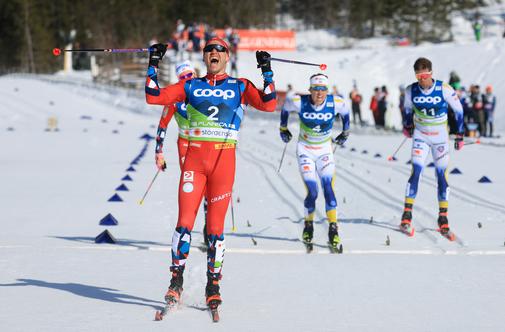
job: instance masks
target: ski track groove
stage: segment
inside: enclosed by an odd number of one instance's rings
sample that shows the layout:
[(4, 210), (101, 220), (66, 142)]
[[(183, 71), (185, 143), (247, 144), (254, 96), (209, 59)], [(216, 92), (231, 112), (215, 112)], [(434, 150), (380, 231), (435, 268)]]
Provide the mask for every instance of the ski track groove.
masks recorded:
[[(376, 201), (384, 206), (389, 207), (394, 213), (398, 213), (398, 205), (391, 203), (378, 197), (358, 183), (358, 180), (366, 184), (373, 189), (381, 192), (384, 196), (389, 197), (391, 201), (398, 201), (398, 199), (392, 196), (388, 193), (377, 187), (369, 183), (362, 178), (357, 176), (353, 173), (343, 169), (343, 166), (339, 165), (337, 168), (337, 164), (335, 168), (338, 176), (339, 170), (344, 171), (357, 181), (353, 181), (349, 178), (343, 176), (337, 177), (352, 186), (358, 188), (365, 194), (372, 199)], [(418, 224), (422, 227), (422, 231), (418, 231), (421, 233), (434, 243), (438, 243), (438, 239), (429, 233), (423, 231), (429, 228), (417, 221), (416, 220), (416, 224)], [(430, 218), (430, 213), (426, 210), (420, 209), (422, 213)], [(263, 143), (263, 145), (271, 147), (260, 140), (256, 139), (259, 143)], [(397, 203), (402, 205), (403, 201)], [(393, 226), (396, 228), (396, 225), (389, 224)], [(439, 249), (443, 250), (442, 248)]]
[[(344, 171), (351, 176), (361, 181), (366, 184), (370, 187), (380, 192), (387, 197), (392, 201), (398, 202), (398, 205), (401, 206), (403, 205), (403, 200), (400, 200), (394, 196), (393, 196), (381, 188), (377, 187), (376, 185), (365, 179), (354, 174), (348, 170), (341, 167), (339, 168)], [(416, 229), (419, 228), (418, 233), (421, 233), (438, 245), (440, 239), (425, 231), (430, 230), (434, 230), (433, 228), (427, 227), (417, 219), (413, 221), (416, 225), (420, 225), (422, 227), (416, 227)], [(431, 213), (426, 209), (417, 205), (416, 210), (422, 214), (428, 219), (432, 219)], [(463, 239), (457, 236), (457, 243), (462, 247), (466, 247), (465, 243)], [(343, 156), (342, 157), (349, 161), (349, 157)], [(442, 250), (446, 249), (440, 248)]]
[[(25, 116), (29, 117), (28, 120), (35, 118), (33, 117), (42, 119), (50, 113), (38, 105), (34, 106), (30, 106), (30, 103), (23, 99), (24, 104), (16, 103), (18, 102), (13, 102), (10, 95), (4, 92), (0, 92), (0, 96), (3, 95), (10, 98), (3, 98), (3, 104), (8, 108), (17, 110), (16, 113), (20, 113)], [(42, 114), (38, 111), (42, 109)]]
[[(282, 181), (285, 186), (298, 200), (303, 201), (305, 198), (299, 195), (289, 182), (290, 181), (287, 181), (283, 174), (277, 172), (277, 166), (270, 160), (272, 159), (268, 160), (263, 159), (264, 156), (259, 156), (261, 155), (256, 154), (256, 159), (261, 159), (263, 163), (262, 164), (255, 161), (250, 161), (261, 167), (266, 177), (267, 172), (263, 167), (264, 164), (266, 164), (270, 166), (270, 167), (281, 181)], [(323, 215), (318, 211), (316, 209), (316, 215), (320, 218), (318, 219), (323, 219), (327, 217)], [(250, 149), (247, 151), (251, 151), (255, 151)], [(254, 153), (250, 153), (251, 155)], [(299, 213), (296, 214), (299, 215)], [(286, 154), (287, 156), (287, 151)]]
[(239, 149), (237, 149), (238, 153), (242, 159), (251, 164), (252, 164), (261, 170), (264, 175), (264, 177), (267, 182), (275, 193), (280, 197), (281, 201), (292, 210), (295, 216), (300, 214), (299, 213), (298, 208), (292, 203), (284, 197), (284, 196), (278, 189), (268, 174), (268, 173), (263, 164), (260, 163), (252, 158), (248, 156)]
[[(345, 181), (352, 186), (358, 188), (369, 197), (381, 204), (392, 209), (394, 212), (398, 212), (399, 208), (397, 207), (403, 205), (403, 201), (398, 199), (394, 196), (366, 180), (362, 177), (356, 175), (352, 172), (343, 168), (345, 167), (341, 165), (335, 169), (338, 175), (340, 169), (351, 176), (350, 177), (367, 185), (376, 191), (381, 192), (384, 196), (388, 197), (390, 201), (386, 201), (381, 199), (365, 188), (356, 182), (348, 178), (341, 176), (339, 178)], [(417, 232), (422, 234), (435, 244), (440, 244), (440, 239), (427, 231), (435, 229), (427, 227), (422, 223), (417, 220), (413, 222), (420, 226)], [(432, 218), (431, 213), (427, 210), (419, 206), (416, 210), (430, 219)], [(466, 247), (464, 240), (457, 236), (456, 242), (462, 247)], [(260, 139), (256, 139), (259, 143), (272, 149), (272, 144), (268, 145)], [(348, 161), (350, 161), (348, 156), (340, 155)], [(437, 248), (443, 251), (447, 250), (437, 245)], [(389, 203), (395, 200), (398, 204)]]
[[(402, 206), (403, 202), (404, 201), (400, 200), (386, 191), (380, 188), (366, 180), (356, 175), (352, 172), (348, 170), (341, 166), (337, 172), (339, 174), (339, 170), (344, 172), (356, 180), (355, 182), (343, 176), (339, 177), (343, 180), (347, 182), (354, 187), (360, 188), (362, 192), (376, 201), (380, 203), (384, 206), (388, 207), (396, 213), (400, 210), (399, 206)], [(414, 220), (415, 225), (416, 223), (416, 228), (423, 229), (418, 231), (418, 233), (421, 233), (427, 237), (431, 241), (436, 244), (438, 243), (438, 239), (429, 233), (423, 231), (429, 228), (422, 223), (418, 220)], [(388, 201), (385, 201), (377, 197), (373, 192), (366, 189), (357, 182), (358, 181), (364, 184), (371, 188), (375, 192), (380, 192), (384, 197), (388, 198)], [(417, 209), (429, 219), (431, 218), (430, 212), (422, 208)], [(397, 202), (396, 204), (389, 202)], [(422, 227), (418, 227), (418, 225)]]
[[(505, 206), (479, 197), (471, 193), (466, 190), (459, 188), (453, 185), (450, 185), (451, 191), (451, 195), (463, 201), (468, 203), (473, 204), (496, 211), (497, 210), (505, 215)], [(359, 156), (354, 156), (359, 160), (372, 165), (392, 169), (404, 175), (410, 176), (410, 171), (402, 169), (402, 166), (398, 165), (391, 167), (381, 164), (377, 161), (372, 160), (368, 160), (363, 157)], [(421, 182), (430, 186), (434, 188), (437, 188), (436, 180), (428, 175), (424, 174), (421, 178)]]
[[(340, 176), (339, 178), (343, 180), (353, 187), (359, 188), (365, 194), (372, 199), (376, 201), (384, 206), (389, 207), (393, 212), (397, 213), (399, 209), (397, 205), (391, 203), (378, 197), (368, 190), (356, 182), (346, 177)], [(425, 236), (431, 241), (435, 244), (439, 243), (437, 238), (424, 230), (429, 229), (419, 222), (415, 222), (422, 227), (422, 230), (418, 232), (421, 233)], [(359, 178), (351, 172), (342, 169), (342, 167), (336, 167), (336, 171), (338, 175), (340, 169), (351, 175), (355, 180), (366, 182), (361, 178)], [(368, 183), (367, 184), (376, 190), (381, 191), (383, 195), (388, 197), (394, 201), (399, 201), (393, 197), (389, 194), (378, 188)], [(429, 212), (425, 210), (424, 213), (428, 216), (430, 216)], [(397, 229), (396, 225), (392, 225), (391, 223), (387, 223)], [(444, 248), (437, 247), (441, 250), (444, 251)], [(256, 139), (261, 143), (261, 140)], [(402, 202), (399, 203), (401, 206)]]

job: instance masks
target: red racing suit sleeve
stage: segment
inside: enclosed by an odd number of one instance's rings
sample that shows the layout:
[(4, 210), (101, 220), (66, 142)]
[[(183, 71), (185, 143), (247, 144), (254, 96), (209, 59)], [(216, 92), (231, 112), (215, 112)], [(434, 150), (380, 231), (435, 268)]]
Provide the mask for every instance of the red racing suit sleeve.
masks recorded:
[(162, 113), (157, 131), (156, 142), (155, 152), (158, 153), (162, 153), (163, 149), (163, 144), (168, 124), (175, 113), (176, 109), (176, 105), (175, 104), (171, 104), (165, 106)]
[(161, 128), (166, 129), (168, 125), (176, 111), (176, 105), (174, 104), (169, 104), (171, 105), (166, 105), (163, 110), (159, 123), (159, 127), (157, 128)]
[(269, 112), (275, 111), (277, 104), (275, 86), (273, 82), (266, 85), (263, 91), (259, 90), (252, 82), (243, 78), (238, 79), (243, 82), (245, 87), (242, 96), (241, 102), (244, 104), (248, 104), (260, 111)]
[(152, 66), (149, 66), (148, 68), (145, 87), (145, 91), (146, 101), (148, 104), (165, 105), (173, 104), (173, 103), (185, 101), (186, 97), (185, 86), (186, 81), (180, 81), (172, 85), (162, 88), (160, 88), (158, 83), (157, 76), (157, 71), (159, 70)]

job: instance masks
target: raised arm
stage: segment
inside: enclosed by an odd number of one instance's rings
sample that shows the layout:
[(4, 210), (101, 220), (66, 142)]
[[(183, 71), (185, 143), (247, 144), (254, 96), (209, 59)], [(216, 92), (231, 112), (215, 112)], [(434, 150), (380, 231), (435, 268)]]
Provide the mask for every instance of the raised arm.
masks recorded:
[(264, 82), (264, 86), (263, 90), (260, 90), (255, 87), (253, 83), (246, 79), (240, 79), (244, 84), (244, 90), (242, 96), (242, 103), (248, 104), (261, 111), (270, 112), (274, 112), (277, 104), (275, 86), (273, 80), (273, 74), (270, 63), (270, 54), (263, 51), (256, 51), (257, 67), (261, 69)]
[(277, 104), (275, 87), (274, 82), (268, 83), (262, 91), (255, 87), (253, 83), (246, 79), (241, 78), (240, 80), (244, 83), (244, 90), (242, 96), (242, 103), (251, 105), (251, 106), (260, 111), (269, 112), (275, 111)]
[(147, 74), (145, 86), (145, 91), (146, 101), (148, 104), (167, 105), (184, 101), (186, 97), (184, 87), (184, 82), (179, 82), (175, 84), (162, 88), (159, 87), (157, 75), (159, 62), (163, 57), (166, 51), (166, 45), (162, 44), (155, 44), (150, 47), (151, 50), (149, 54), (149, 65), (147, 70)]
[(148, 69), (147, 74), (145, 89), (146, 102), (149, 104), (164, 105), (172, 104), (177, 102), (181, 102), (185, 101), (186, 97), (185, 88), (185, 81), (180, 81), (177, 83), (168, 86), (164, 88), (160, 88), (158, 84), (157, 75), (158, 69), (150, 66)]

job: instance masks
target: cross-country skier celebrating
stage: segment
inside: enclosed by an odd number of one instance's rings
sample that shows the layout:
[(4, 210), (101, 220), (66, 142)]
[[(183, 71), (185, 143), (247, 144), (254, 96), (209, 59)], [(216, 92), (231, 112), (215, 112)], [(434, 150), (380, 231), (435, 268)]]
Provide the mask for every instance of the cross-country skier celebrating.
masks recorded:
[(190, 247), (192, 231), (198, 207), (205, 193), (209, 201), (207, 219), (208, 254), (207, 283), (205, 292), (207, 305), (214, 310), (221, 302), (219, 287), (225, 245), (223, 232), (225, 215), (230, 201), (235, 171), (235, 147), (242, 118), (247, 104), (259, 110), (273, 112), (276, 106), (276, 96), (268, 52), (256, 51), (256, 57), (264, 79), (264, 91), (258, 89), (247, 79), (229, 77), (226, 73), (226, 67), (229, 60), (229, 47), (223, 39), (213, 38), (208, 41), (203, 50), (203, 59), (207, 68), (207, 75), (201, 78), (194, 78), (160, 89), (157, 80), (158, 64), (166, 50), (166, 45), (156, 44), (151, 47), (146, 83), (146, 101), (150, 104), (166, 105), (185, 101), (189, 122), (189, 145), (184, 163), (179, 185), (179, 211), (178, 222), (172, 240), (172, 278), (166, 296), (167, 308), (173, 307), (179, 300), (183, 289), (183, 274)]
[(293, 138), (288, 128), (288, 119), (290, 111), (298, 112), (300, 120), (300, 129), (297, 150), (299, 169), (307, 189), (307, 195), (304, 201), (305, 215), (305, 226), (303, 232), (303, 241), (310, 244), (313, 237), (313, 225), (315, 206), (318, 193), (318, 186), (317, 181), (319, 176), (324, 193), (326, 204), (326, 212), (329, 224), (328, 236), (330, 245), (336, 250), (340, 242), (337, 223), (337, 202), (333, 186), (335, 175), (335, 166), (331, 143), (331, 130), (338, 113), (342, 116), (343, 130), (332, 142), (341, 145), (347, 140), (349, 133), (349, 109), (341, 96), (328, 95), (328, 77), (323, 74), (316, 74), (310, 77), (310, 95), (300, 96), (296, 95), (286, 99), (281, 112), (280, 135), (282, 140), (287, 143)]
[[(186, 104), (183, 102), (176, 103), (164, 106), (157, 131), (155, 153), (155, 158), (157, 169), (164, 171), (166, 168), (166, 163), (163, 154), (163, 144), (165, 137), (168, 124), (174, 115), (178, 126), (179, 133), (177, 143), (178, 148), (179, 164), (181, 171), (189, 144), (189, 122), (186, 109)], [(186, 60), (176, 65), (176, 74), (179, 80), (185, 80), (196, 77), (195, 71), (190, 61)], [(207, 216), (207, 199), (204, 197), (204, 205), (205, 221)], [(204, 237), (204, 241), (207, 245), (206, 228), (206, 222), (203, 231)]]
[(407, 184), (405, 202), (400, 228), (404, 232), (411, 236), (415, 233), (411, 224), (413, 203), (417, 193), (419, 180), (427, 157), (430, 151), (434, 161), (436, 174), (438, 182), (438, 190), (439, 212), (438, 223), (441, 234), (453, 240), (454, 236), (448, 225), (448, 202), (449, 186), (447, 180), (447, 169), (449, 158), (449, 138), (447, 122), (448, 105), (454, 110), (457, 130), (454, 146), (456, 150), (462, 149), (464, 144), (463, 138), (464, 134), (463, 109), (457, 95), (451, 86), (439, 80), (432, 79), (432, 62), (425, 58), (418, 58), (413, 65), (417, 81), (407, 87), (405, 95), (405, 116), (403, 132), (405, 136), (413, 138), (412, 153), (412, 172)]

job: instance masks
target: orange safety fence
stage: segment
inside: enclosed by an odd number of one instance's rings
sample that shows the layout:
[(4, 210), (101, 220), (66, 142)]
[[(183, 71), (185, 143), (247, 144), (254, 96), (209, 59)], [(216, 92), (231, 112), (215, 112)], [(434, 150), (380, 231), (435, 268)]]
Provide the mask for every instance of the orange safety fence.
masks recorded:
[[(238, 33), (240, 40), (238, 47), (239, 50), (247, 50), (286, 51), (294, 51), (296, 48), (295, 32), (290, 30), (263, 30), (241, 29), (235, 29), (234, 31)], [(220, 38), (224, 38), (225, 34), (224, 29), (216, 29), (215, 32)]]

